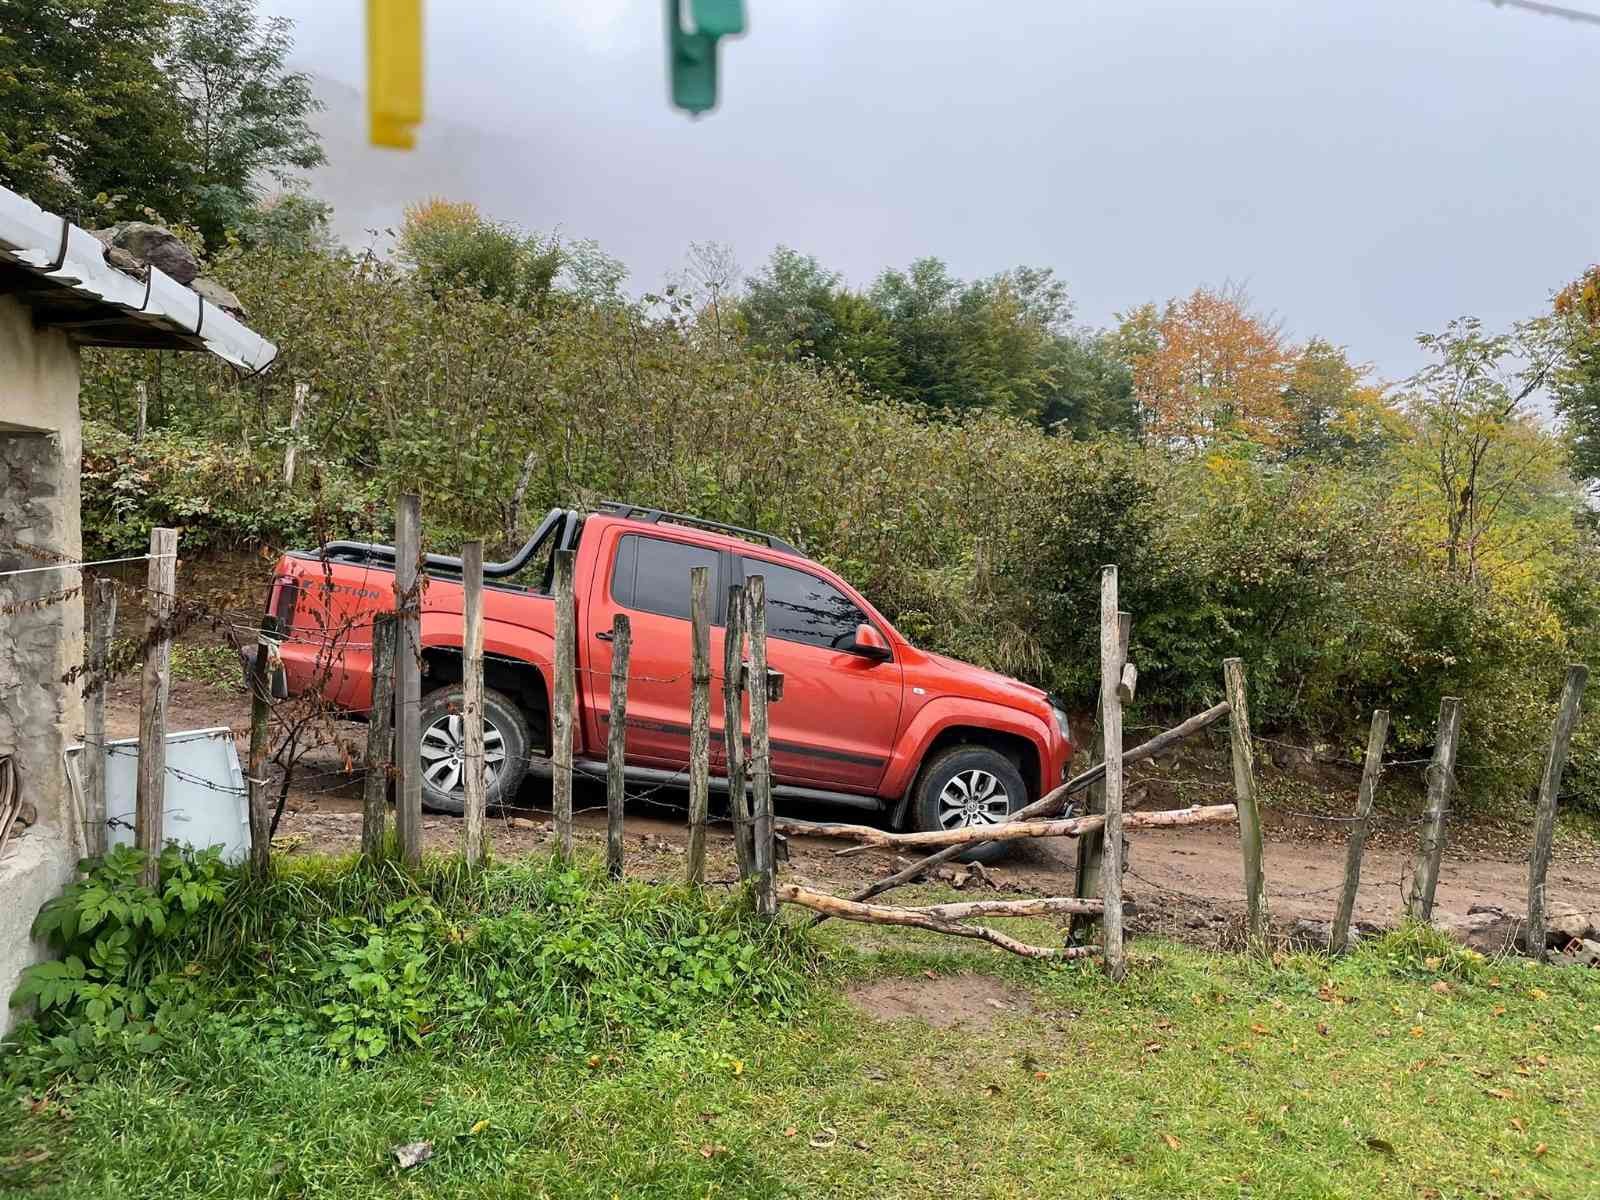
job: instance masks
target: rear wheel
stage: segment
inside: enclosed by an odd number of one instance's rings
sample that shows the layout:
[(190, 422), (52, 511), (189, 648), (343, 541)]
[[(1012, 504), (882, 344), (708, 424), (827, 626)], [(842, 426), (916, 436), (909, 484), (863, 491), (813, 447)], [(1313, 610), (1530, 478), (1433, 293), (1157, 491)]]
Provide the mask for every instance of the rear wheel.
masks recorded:
[[(986, 746), (959, 745), (944, 751), (927, 764), (917, 785), (915, 813), (919, 830), (948, 830), (999, 824), (1026, 804), (1026, 789), (1019, 770), (1010, 759)], [(991, 843), (962, 853), (959, 858), (968, 862), (989, 862), (1003, 856), (1009, 847), (1003, 843)]]
[[(465, 747), (464, 692), (460, 684), (439, 688), (423, 698), (420, 711), (421, 739), (422, 807), (427, 811), (458, 816), (464, 813)], [(497, 691), (484, 689), (484, 754), (487, 777), (487, 804), (491, 807), (512, 801), (526, 772), (529, 735), (527, 719), (510, 699)]]

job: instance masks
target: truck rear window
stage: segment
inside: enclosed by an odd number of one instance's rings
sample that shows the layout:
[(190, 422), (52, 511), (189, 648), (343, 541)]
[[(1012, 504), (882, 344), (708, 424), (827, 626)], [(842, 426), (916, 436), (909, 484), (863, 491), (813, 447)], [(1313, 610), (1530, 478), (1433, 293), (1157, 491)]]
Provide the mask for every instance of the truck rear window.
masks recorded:
[(638, 535), (626, 535), (619, 539), (611, 583), (612, 599), (622, 607), (688, 620), (690, 613), (689, 573), (692, 567), (703, 566), (711, 569), (712, 611), (717, 613), (721, 584), (719, 577), (720, 556), (716, 551), (679, 542)]

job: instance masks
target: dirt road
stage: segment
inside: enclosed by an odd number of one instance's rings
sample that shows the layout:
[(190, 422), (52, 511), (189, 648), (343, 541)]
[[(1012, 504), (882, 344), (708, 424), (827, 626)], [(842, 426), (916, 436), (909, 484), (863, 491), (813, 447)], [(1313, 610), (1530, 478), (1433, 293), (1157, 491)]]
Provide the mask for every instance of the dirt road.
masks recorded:
[[(1136, 925), (1196, 938), (1224, 931), (1244, 907), (1237, 834), (1229, 827), (1152, 831), (1131, 837), (1126, 893), (1141, 907)], [(1343, 873), (1345, 824), (1309, 821), (1268, 805), (1266, 814), (1269, 903), (1275, 921), (1329, 918)], [(1513, 829), (1469, 825), (1454, 829), (1438, 889), (1437, 910), (1442, 917), (1463, 917), (1473, 905), (1490, 904), (1514, 913), (1524, 908), (1526, 892), (1526, 834)], [(342, 753), (327, 747), (301, 763), (275, 842), (283, 853), (347, 852), (360, 843), (359, 774), (345, 770)], [(630, 874), (668, 880), (681, 874), (685, 840), (681, 793), (651, 790), (632, 802), (626, 824)], [(1415, 852), (1414, 818), (1387, 817), (1367, 847), (1356, 919), (1386, 926), (1404, 909), (1404, 890)], [(833, 855), (842, 843), (805, 836), (791, 840), (788, 874), (841, 894), (893, 870), (893, 855), (876, 851), (841, 859)], [(1032, 894), (1071, 894), (1075, 854), (1070, 842), (1025, 842), (991, 872), (1002, 888)], [(169, 729), (227, 726), (241, 732), (247, 727), (247, 704), (240, 688), (181, 679), (173, 685)], [(1199, 754), (1165, 777), (1146, 778), (1136, 797), (1152, 808), (1216, 800), (1216, 789), (1227, 788), (1224, 760)], [(497, 855), (509, 858), (549, 846), (548, 786), (530, 782), (519, 799), (530, 807), (507, 810), (488, 822)], [(1549, 880), (1553, 900), (1600, 912), (1600, 873), (1592, 845), (1561, 838)], [(598, 850), (604, 838), (604, 792), (590, 780), (578, 781), (579, 840)], [(130, 737), (137, 733), (137, 680), (114, 683), (108, 696), (108, 735)], [(726, 825), (712, 831), (708, 875), (731, 880), (735, 869)], [(429, 815), (424, 821), (425, 844), (442, 849), (458, 844), (462, 829), (458, 819)], [(1354, 793), (1337, 778), (1322, 780), (1321, 812), (1349, 813)], [(363, 725), (341, 727), (352, 746), (364, 741)]]

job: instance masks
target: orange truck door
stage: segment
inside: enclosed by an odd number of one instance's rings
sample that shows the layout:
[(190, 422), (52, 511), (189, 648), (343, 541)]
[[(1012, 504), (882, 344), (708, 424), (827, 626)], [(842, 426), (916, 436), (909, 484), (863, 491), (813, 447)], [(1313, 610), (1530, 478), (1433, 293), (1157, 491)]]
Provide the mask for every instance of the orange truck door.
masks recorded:
[(744, 577), (763, 574), (766, 586), (769, 667), (785, 673), (783, 700), (769, 707), (773, 773), (779, 780), (852, 792), (875, 792), (886, 771), (898, 728), (902, 691), (902, 668), (898, 661), (877, 661), (849, 652), (856, 630), (868, 618), (853, 600), (821, 576), (786, 565), (747, 556), (741, 560)]
[(628, 693), (626, 743), (628, 762), (682, 770), (688, 765), (691, 637), (689, 615), (690, 569), (699, 565), (710, 569), (712, 611), (711, 664), (719, 675), (723, 645), (721, 622), (726, 556), (713, 549), (661, 535), (611, 528), (599, 552), (585, 620), (580, 619), (579, 635), (585, 641), (578, 660), (588, 665), (581, 683), (586, 695), (587, 742), (598, 756), (606, 745), (612, 648), (610, 639), (614, 614), (622, 612), (629, 616), (632, 638)]

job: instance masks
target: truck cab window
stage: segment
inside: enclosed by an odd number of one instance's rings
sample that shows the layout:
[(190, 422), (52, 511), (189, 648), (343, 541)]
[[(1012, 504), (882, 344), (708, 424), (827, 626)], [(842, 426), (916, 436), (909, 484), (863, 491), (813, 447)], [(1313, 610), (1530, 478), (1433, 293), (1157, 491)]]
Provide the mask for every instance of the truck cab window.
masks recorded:
[(613, 568), (611, 591), (614, 601), (623, 607), (687, 620), (690, 616), (690, 569), (699, 566), (710, 568), (713, 612), (717, 610), (716, 599), (720, 592), (719, 568), (720, 556), (717, 551), (678, 542), (638, 535), (620, 537)]
[(816, 576), (779, 564), (746, 557), (742, 560), (745, 578), (759, 573), (764, 576), (766, 585), (768, 633), (770, 637), (837, 650), (850, 646), (858, 625), (867, 621), (865, 613), (838, 589)]

